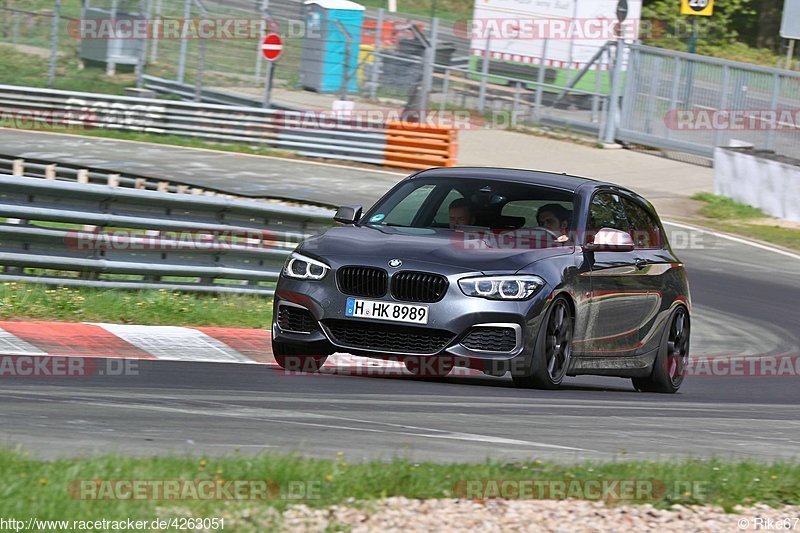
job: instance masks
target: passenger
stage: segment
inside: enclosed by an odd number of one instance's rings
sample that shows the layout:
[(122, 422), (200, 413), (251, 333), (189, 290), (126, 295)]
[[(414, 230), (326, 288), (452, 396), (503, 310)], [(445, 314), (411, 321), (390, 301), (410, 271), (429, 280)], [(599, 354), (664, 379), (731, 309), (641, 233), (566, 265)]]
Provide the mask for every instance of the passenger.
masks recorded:
[(449, 225), (450, 229), (454, 229), (458, 226), (471, 226), (475, 224), (475, 216), (473, 207), (467, 199), (463, 198), (459, 198), (450, 203), (449, 208)]

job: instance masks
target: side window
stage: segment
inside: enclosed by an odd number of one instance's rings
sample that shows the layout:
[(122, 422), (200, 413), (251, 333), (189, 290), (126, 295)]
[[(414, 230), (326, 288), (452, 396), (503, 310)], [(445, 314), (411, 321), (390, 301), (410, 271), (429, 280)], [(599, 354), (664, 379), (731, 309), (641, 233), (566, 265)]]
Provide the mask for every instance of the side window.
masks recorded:
[(661, 243), (659, 226), (655, 220), (645, 209), (635, 202), (627, 198), (623, 198), (623, 202), (626, 214), (631, 226), (630, 231), (632, 237), (636, 248), (661, 248)]
[(445, 198), (439, 208), (434, 218), (433, 225), (435, 227), (449, 227), (449, 207), (452, 202), (457, 199), (463, 198), (463, 195), (456, 189), (452, 189)]
[(384, 219), (382, 223), (405, 226), (410, 226), (425, 201), (429, 196), (436, 186), (431, 184), (420, 187), (409, 194), (398, 203)]
[(619, 196), (611, 193), (599, 193), (594, 196), (590, 209), (590, 214), (587, 229), (587, 239), (593, 239), (594, 235), (602, 228), (610, 228), (628, 232), (630, 230), (628, 221), (626, 217), (624, 207)]

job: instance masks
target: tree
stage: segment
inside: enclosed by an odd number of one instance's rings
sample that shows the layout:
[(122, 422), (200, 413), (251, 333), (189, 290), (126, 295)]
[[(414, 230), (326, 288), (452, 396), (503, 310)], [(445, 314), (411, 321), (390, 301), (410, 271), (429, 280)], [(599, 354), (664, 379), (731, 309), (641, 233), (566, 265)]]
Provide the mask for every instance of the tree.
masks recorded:
[[(707, 46), (718, 46), (733, 43), (740, 38), (739, 29), (746, 29), (749, 23), (759, 19), (754, 4), (782, 3), (782, 0), (726, 0), (715, 4), (713, 17), (698, 17), (700, 38)], [(693, 17), (681, 15), (678, 0), (645, 0), (643, 9), (642, 18), (650, 23), (654, 30), (652, 38), (645, 35), (642, 39), (649, 44), (676, 49), (684, 49), (692, 31)]]

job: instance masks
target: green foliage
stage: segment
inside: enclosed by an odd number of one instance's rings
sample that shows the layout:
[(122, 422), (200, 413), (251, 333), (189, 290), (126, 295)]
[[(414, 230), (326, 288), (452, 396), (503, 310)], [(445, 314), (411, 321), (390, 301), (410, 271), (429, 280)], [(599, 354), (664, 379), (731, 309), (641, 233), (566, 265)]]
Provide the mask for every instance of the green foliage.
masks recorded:
[[(333, 459), (313, 459), (273, 454), (253, 456), (236, 455), (222, 458), (182, 456), (144, 458), (113, 455), (96, 457), (42, 461), (14, 452), (0, 450), (0, 469), (4, 474), (4, 482), (0, 487), (0, 516), (21, 518), (31, 516), (41, 519), (152, 519), (156, 517), (225, 517), (227, 530), (261, 531), (276, 527), (276, 514), (269, 509), (283, 509), (292, 504), (322, 507), (337, 504), (368, 506), (371, 500), (395, 496), (425, 499), (464, 496), (466, 481), (539, 480), (571, 482), (585, 480), (648, 480), (661, 489), (641, 501), (625, 501), (621, 503), (649, 503), (661, 509), (674, 505), (715, 504), (730, 511), (736, 505), (763, 503), (774, 506), (800, 503), (800, 465), (794, 462), (768, 464), (711, 460), (653, 461), (564, 464), (550, 464), (537, 460), (509, 464), (493, 461), (469, 464), (416, 463), (405, 459), (359, 463), (350, 463), (341, 452)], [(266, 480), (276, 489), (270, 498), (254, 501), (110, 499), (80, 499), (80, 480)], [(298, 483), (310, 488), (300, 500), (288, 497), (287, 488)]]
[[(642, 15), (642, 42), (648, 45), (687, 52), (689, 39), (692, 35), (694, 19), (698, 20), (698, 31), (697, 53), (719, 58), (771, 66), (775, 66), (780, 58), (773, 50), (748, 46), (757, 40), (754, 34), (759, 31), (759, 15), (756, 0), (729, 0), (715, 3), (714, 13), (713, 17), (696, 17), (681, 15), (678, 0), (655, 0), (644, 4)], [(744, 30), (748, 35), (740, 34)]]
[(656, 0), (643, 7), (642, 19), (656, 21), (654, 38), (646, 43), (669, 48), (679, 49), (681, 43), (684, 47), (692, 33), (693, 19), (698, 19), (700, 40), (708, 45), (720, 45), (729, 44), (736, 41), (739, 35), (735, 28), (735, 21), (743, 17), (754, 17), (757, 13), (750, 0), (728, 0), (716, 3), (713, 17), (696, 17), (681, 15), (678, 0)]
[(709, 218), (720, 219), (743, 219), (762, 218), (766, 216), (760, 209), (744, 204), (735, 201), (727, 197), (704, 192), (693, 195), (692, 199), (706, 202), (706, 204), (701, 210), (701, 214)]
[(173, 292), (164, 289), (133, 291), (85, 288), (54, 287), (45, 285), (5, 282), (0, 285), (0, 319), (102, 322), (145, 325), (208, 326), (258, 328), (271, 327), (272, 299), (264, 296), (229, 294), (206, 294)]
[(800, 250), (800, 229), (783, 225), (779, 225), (777, 219), (770, 218), (759, 209), (754, 207), (736, 202), (727, 197), (706, 193), (699, 193), (692, 196), (692, 199), (701, 201), (706, 203), (700, 210), (702, 217), (697, 222), (702, 225), (725, 232), (739, 235), (782, 246), (789, 249)]

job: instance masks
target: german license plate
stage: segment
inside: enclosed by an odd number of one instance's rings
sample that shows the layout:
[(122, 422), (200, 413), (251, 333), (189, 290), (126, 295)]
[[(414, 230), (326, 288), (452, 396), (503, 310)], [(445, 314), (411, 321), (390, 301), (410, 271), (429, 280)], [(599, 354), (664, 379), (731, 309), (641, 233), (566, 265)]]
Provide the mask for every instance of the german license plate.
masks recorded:
[(353, 298), (348, 298), (347, 302), (346, 313), (346, 317), (363, 318), (368, 318), (391, 321), (403, 322), (419, 324), (427, 324), (428, 318), (428, 306), (403, 304), (379, 301), (365, 300)]

